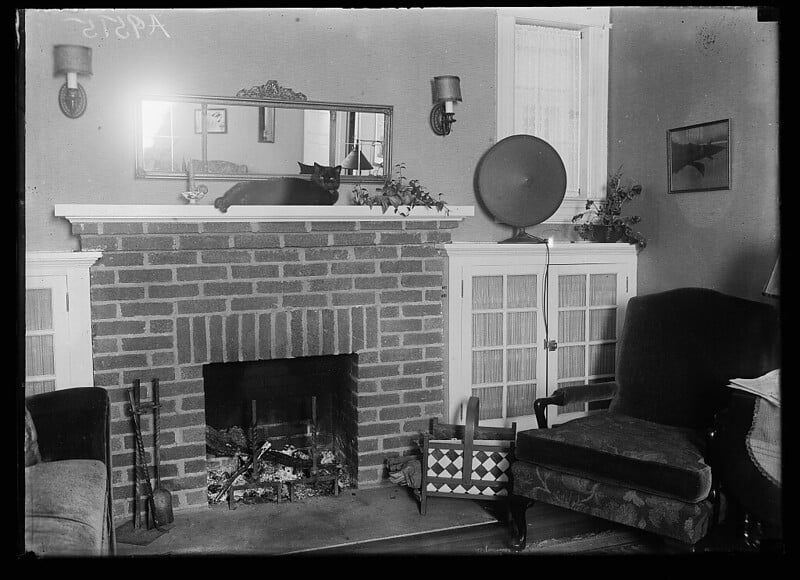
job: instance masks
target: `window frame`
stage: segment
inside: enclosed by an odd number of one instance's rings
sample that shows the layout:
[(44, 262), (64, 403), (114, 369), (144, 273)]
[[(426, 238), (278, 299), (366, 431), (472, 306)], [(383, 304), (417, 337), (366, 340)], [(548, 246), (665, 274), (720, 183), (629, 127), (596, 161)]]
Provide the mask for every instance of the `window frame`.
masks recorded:
[(514, 134), (514, 88), (515, 24), (529, 24), (577, 30), (582, 31), (581, 48), (582, 67), (581, 82), (581, 146), (579, 178), (580, 193), (578, 197), (566, 197), (556, 212), (543, 223), (548, 224), (569, 224), (574, 215), (585, 210), (587, 199), (602, 199), (606, 195), (608, 144), (608, 85), (610, 9), (606, 7), (580, 8), (579, 7), (552, 8), (498, 9), (497, 14), (497, 141)]

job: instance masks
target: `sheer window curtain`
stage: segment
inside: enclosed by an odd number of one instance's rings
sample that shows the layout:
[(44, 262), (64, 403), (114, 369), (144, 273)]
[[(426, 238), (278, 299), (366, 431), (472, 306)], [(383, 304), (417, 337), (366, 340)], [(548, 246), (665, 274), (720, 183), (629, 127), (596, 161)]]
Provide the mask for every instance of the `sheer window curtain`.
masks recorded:
[(55, 373), (54, 328), (52, 301), (52, 291), (48, 288), (26, 289), (25, 315), (26, 325), (25, 349), (26, 371), (25, 396), (54, 391), (56, 387)]
[(567, 175), (567, 196), (579, 196), (581, 90), (580, 31), (523, 24), (515, 24), (515, 69), (514, 124), (515, 132), (529, 134), (542, 138), (555, 148), (564, 162)]

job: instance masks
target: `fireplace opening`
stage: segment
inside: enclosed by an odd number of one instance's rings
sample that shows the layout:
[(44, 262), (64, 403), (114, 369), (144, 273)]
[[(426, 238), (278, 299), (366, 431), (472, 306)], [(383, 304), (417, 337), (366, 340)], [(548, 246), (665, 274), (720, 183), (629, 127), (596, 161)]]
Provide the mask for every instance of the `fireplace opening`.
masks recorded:
[(206, 364), (203, 368), (205, 397), (208, 492), (209, 503), (243, 501), (247, 502), (292, 500), (313, 495), (334, 494), (351, 485), (351, 473), (356, 468), (356, 432), (357, 418), (352, 396), (356, 355), (332, 355), (273, 360)]

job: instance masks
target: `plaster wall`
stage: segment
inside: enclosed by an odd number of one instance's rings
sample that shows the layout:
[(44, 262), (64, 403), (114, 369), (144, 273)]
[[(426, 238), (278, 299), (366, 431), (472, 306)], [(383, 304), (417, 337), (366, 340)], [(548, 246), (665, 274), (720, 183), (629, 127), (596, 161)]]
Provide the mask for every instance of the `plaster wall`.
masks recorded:
[[(684, 286), (705, 287), (748, 298), (759, 299), (779, 252), (779, 126), (778, 25), (774, 22), (758, 22), (756, 9), (693, 9), (613, 8), (610, 58), (609, 170), (622, 166), (626, 174), (642, 182), (643, 195), (629, 205), (629, 213), (643, 216), (639, 229), (648, 239), (648, 247), (639, 255), (638, 288), (642, 294)], [(666, 134), (669, 129), (721, 119), (730, 119), (731, 190), (667, 194)]]
[[(25, 245), (28, 250), (77, 250), (77, 242), (66, 221), (52, 216), (55, 203), (181, 204), (179, 181), (134, 179), (134, 108), (137, 95), (147, 92), (228, 95), (272, 79), (315, 100), (393, 104), (393, 162), (406, 162), (406, 176), (419, 179), (433, 193), (441, 192), (451, 205), (475, 205), (475, 214), (453, 233), (454, 241), (497, 241), (509, 236), (509, 227), (496, 224), (478, 203), (473, 184), (475, 168), (482, 154), (496, 141), (495, 105), (496, 33), (494, 9), (359, 10), (291, 9), (26, 11), (25, 16)], [(609, 170), (624, 165), (625, 173), (643, 183), (644, 193), (628, 210), (642, 216), (640, 228), (650, 242), (639, 258), (639, 288), (642, 294), (679, 286), (703, 286), (758, 299), (779, 250), (778, 109), (778, 24), (758, 22), (755, 8), (612, 8), (609, 98)], [(732, 189), (718, 192), (667, 194), (666, 130), (721, 118), (731, 119)], [(90, 103), (83, 117), (73, 120), (61, 114), (55, 97), (64, 78), (53, 75), (52, 46), (63, 42), (92, 46), (94, 76), (82, 79)], [(459, 74), (465, 100), (456, 107), (458, 123), (449, 137), (434, 136), (428, 124), (432, 77), (441, 74)], [(209, 182), (210, 193), (201, 203), (212, 204), (232, 183)], [(566, 228), (539, 226), (532, 233), (564, 239)], [(349, 191), (342, 189), (339, 203), (349, 203)]]
[[(433, 194), (441, 192), (450, 205), (476, 205), (472, 179), (478, 160), (495, 139), (495, 15), (492, 9), (291, 10), (254, 9), (180, 10), (33, 10), (25, 12), (25, 230), (27, 250), (69, 250), (78, 248), (67, 221), (52, 215), (56, 203), (182, 204), (180, 181), (134, 179), (134, 109), (138, 94), (186, 94), (229, 95), (272, 79), (315, 100), (394, 105), (393, 163), (405, 162), (407, 177), (419, 179)], [(53, 72), (53, 45), (82, 44), (93, 49), (93, 76), (79, 78), (88, 95), (88, 108), (82, 117), (70, 120), (60, 112), (56, 97), (64, 79)], [(431, 79), (440, 74), (460, 74), (464, 101), (456, 106), (459, 121), (449, 137), (435, 136), (427, 123), (432, 102)], [(469, 220), (469, 231), (456, 237), (465, 240), (499, 240), (508, 234), (508, 228), (494, 224), (493, 219), (476, 207), (476, 217)], [(208, 181), (209, 193), (201, 203), (210, 204), (233, 183)], [(339, 203), (349, 203), (349, 189), (342, 189)], [(146, 25), (140, 31), (130, 25), (141, 20)]]

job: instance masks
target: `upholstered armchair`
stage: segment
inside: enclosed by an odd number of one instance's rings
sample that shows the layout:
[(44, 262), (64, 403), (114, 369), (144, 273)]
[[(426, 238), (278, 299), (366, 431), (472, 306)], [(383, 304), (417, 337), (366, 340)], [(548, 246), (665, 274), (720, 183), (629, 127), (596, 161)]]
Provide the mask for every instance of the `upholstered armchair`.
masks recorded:
[(108, 392), (101, 387), (81, 387), (58, 390), (25, 398), (25, 438), (24, 551), (39, 556), (102, 556), (115, 554), (116, 542), (113, 520), (113, 499), (111, 465), (110, 430), (111, 407)]
[[(698, 288), (682, 288), (631, 298), (618, 345), (615, 382), (559, 388), (550, 397), (534, 402), (539, 428), (517, 433), (516, 460), (512, 467), (513, 546), (522, 550), (526, 540), (526, 510), (537, 500), (652, 532), (692, 547), (698, 543), (721, 517), (717, 457), (711, 453), (716, 415), (728, 406), (732, 390), (726, 386), (731, 378), (759, 376), (779, 366), (779, 325), (777, 311), (773, 306)], [(549, 406), (611, 399), (608, 408), (548, 429), (546, 411)]]

